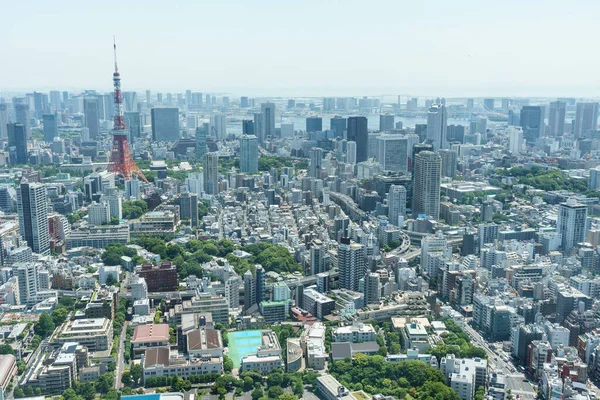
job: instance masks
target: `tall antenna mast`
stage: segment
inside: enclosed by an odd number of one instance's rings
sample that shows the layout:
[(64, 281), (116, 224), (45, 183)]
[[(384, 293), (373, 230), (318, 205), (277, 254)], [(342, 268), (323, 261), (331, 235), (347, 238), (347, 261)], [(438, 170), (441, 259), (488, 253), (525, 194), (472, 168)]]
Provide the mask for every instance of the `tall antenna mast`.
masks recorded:
[(113, 37), (114, 54), (115, 72), (118, 72), (117, 61), (116, 44), (116, 39), (114, 34)]

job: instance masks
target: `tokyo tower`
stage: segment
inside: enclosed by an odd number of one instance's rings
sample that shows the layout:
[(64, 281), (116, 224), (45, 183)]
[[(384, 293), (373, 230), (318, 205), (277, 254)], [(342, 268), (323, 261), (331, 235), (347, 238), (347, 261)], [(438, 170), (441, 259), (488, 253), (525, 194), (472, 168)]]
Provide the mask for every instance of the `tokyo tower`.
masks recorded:
[(120, 80), (120, 73), (118, 72), (116, 52), (116, 41), (114, 44), (114, 52), (115, 70), (113, 74), (114, 96), (114, 110), (113, 143), (108, 171), (113, 173), (122, 175), (126, 179), (132, 179), (132, 175), (135, 174), (147, 183), (148, 181), (134, 161), (132, 157), (127, 137), (127, 133), (123, 111), (121, 85)]

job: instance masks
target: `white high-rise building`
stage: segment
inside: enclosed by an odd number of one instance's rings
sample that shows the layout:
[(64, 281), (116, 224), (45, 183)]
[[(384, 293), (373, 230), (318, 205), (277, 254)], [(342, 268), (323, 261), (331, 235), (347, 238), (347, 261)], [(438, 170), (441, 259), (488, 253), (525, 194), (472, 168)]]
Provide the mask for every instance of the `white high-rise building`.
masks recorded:
[(110, 221), (110, 209), (107, 203), (99, 203), (93, 202), (88, 208), (88, 221), (89, 225), (98, 226), (104, 225), (108, 225)]
[(401, 226), (403, 223), (405, 217), (406, 211), (407, 192), (405, 187), (400, 185), (391, 185), (388, 194), (388, 216), (390, 223), (396, 226)]
[(384, 171), (400, 172), (405, 173), (409, 171), (409, 162), (412, 155), (413, 146), (419, 142), (419, 137), (414, 134), (405, 135), (391, 134), (383, 134), (377, 138), (378, 144), (377, 159), (383, 170)]
[(359, 282), (365, 275), (367, 271), (367, 266), (365, 260), (366, 251), (364, 245), (355, 242), (351, 242), (349, 238), (342, 238), (338, 248), (338, 258), (339, 284), (340, 288), (351, 289), (349, 290), (359, 291)]
[(225, 283), (225, 297), (227, 300), (230, 309), (236, 310), (239, 308), (240, 302), (239, 294), (240, 288), (242, 282), (240, 277), (236, 275), (237, 276), (232, 276), (227, 279)]
[(147, 284), (144, 278), (137, 275), (133, 275), (131, 279), (131, 292), (133, 301), (141, 300), (148, 298), (148, 291)]
[(110, 218), (115, 218), (120, 221), (122, 218), (122, 199), (120, 195), (116, 193), (108, 196), (102, 196), (102, 200), (105, 200), (109, 207)]
[(353, 165), (356, 164), (356, 142), (352, 141), (348, 141), (347, 143), (346, 158), (346, 162)]
[(190, 173), (186, 179), (185, 183), (188, 192), (196, 194), (200, 196), (204, 190), (204, 179), (202, 173), (197, 172), (195, 173)]
[(49, 239), (48, 208), (47, 191), (45, 186), (37, 183), (22, 183), (17, 191), (17, 199), (20, 235), (24, 238), (28, 245), (35, 253), (44, 254), (49, 254), (50, 250)]
[(254, 173), (258, 172), (258, 141), (256, 135), (242, 135), (239, 140), (240, 150), (240, 171), (246, 173)]
[(509, 151), (514, 155), (519, 155), (523, 148), (524, 142), (523, 135), (523, 131), (521, 127), (514, 126), (510, 126), (508, 130), (509, 140)]
[(585, 241), (588, 228), (587, 207), (586, 205), (579, 203), (574, 198), (569, 198), (565, 203), (561, 203), (559, 206), (557, 222), (557, 232), (562, 235), (562, 244), (563, 250), (566, 254), (577, 244)]
[(452, 248), (448, 245), (446, 237), (440, 231), (436, 235), (426, 236), (421, 241), (421, 272), (423, 275), (426, 271), (430, 278), (436, 276), (437, 272), (429, 259), (433, 256), (440, 255), (444, 257), (450, 258), (452, 254)]
[(139, 180), (135, 178), (134, 179), (128, 180), (125, 181), (125, 196), (126, 200), (132, 200), (130, 199), (139, 200), (141, 199), (141, 184)]
[(40, 265), (32, 262), (25, 263), (21, 263), (15, 264), (13, 272), (18, 277), (19, 295), (21, 304), (34, 304), (36, 301), (36, 295), (39, 290), (39, 285), (37, 269), (40, 268)]
[(413, 182), (413, 186), (412, 213), (415, 218), (422, 214), (431, 217), (436, 220), (439, 218), (440, 202), (441, 166), (441, 157), (436, 153), (428, 151), (421, 151), (415, 157), (415, 162)]
[(218, 153), (207, 153), (204, 157), (204, 167), (203, 172), (204, 188), (204, 192), (209, 195), (218, 195)]
[(226, 119), (225, 115), (218, 113), (219, 114), (212, 115), (210, 119), (210, 126), (212, 135), (218, 140), (221, 140), (225, 138), (227, 134), (226, 131)]
[(427, 141), (433, 145), (434, 151), (444, 148), (448, 148), (447, 135), (447, 111), (445, 105), (441, 104), (433, 104), (429, 109), (427, 117)]

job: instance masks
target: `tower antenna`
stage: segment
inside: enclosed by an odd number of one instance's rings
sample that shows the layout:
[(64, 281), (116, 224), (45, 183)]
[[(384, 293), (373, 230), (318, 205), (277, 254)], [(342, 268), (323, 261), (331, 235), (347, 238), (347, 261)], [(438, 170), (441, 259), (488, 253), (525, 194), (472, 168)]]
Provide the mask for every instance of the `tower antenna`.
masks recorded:
[(118, 72), (117, 61), (116, 44), (116, 39), (114, 34), (113, 36), (113, 40), (114, 54), (115, 72)]

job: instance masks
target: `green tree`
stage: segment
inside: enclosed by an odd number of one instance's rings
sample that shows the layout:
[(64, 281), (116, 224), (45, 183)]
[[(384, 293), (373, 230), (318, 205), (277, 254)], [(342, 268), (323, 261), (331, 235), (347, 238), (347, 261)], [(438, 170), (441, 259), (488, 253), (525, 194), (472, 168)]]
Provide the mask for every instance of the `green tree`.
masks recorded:
[(104, 394), (108, 393), (111, 389), (113, 387), (114, 381), (114, 374), (110, 372), (100, 375), (96, 383), (96, 389), (99, 393)]
[(284, 393), (279, 396), (279, 400), (298, 400), (298, 398), (296, 395), (289, 393)]
[(129, 385), (132, 383), (132, 379), (130, 370), (125, 370), (122, 375), (121, 378), (121, 382), (125, 385)]
[(0, 353), (1, 355), (10, 354), (14, 354), (13, 347), (8, 344), (4, 344), (0, 345)]
[(53, 319), (48, 313), (44, 312), (40, 316), (38, 322), (35, 324), (34, 329), (35, 333), (43, 337), (50, 335), (55, 329), (55, 325)]
[(130, 371), (132, 380), (136, 383), (139, 383), (142, 377), (142, 366), (139, 364), (133, 364), (131, 367)]
[(273, 399), (277, 399), (280, 396), (284, 394), (284, 393), (283, 389), (279, 386), (273, 386), (268, 389), (268, 397)]
[(304, 393), (304, 386), (302, 382), (303, 381), (297, 381), (294, 383), (293, 390), (294, 395), (299, 396), (297, 397), (302, 397)]
[(56, 327), (62, 324), (67, 318), (68, 314), (68, 310), (65, 308), (58, 308), (54, 310), (53, 310), (51, 314), (52, 319)]
[(225, 354), (223, 356), (223, 364), (224, 372), (228, 374), (232, 371), (234, 366), (233, 362), (230, 357)]
[(122, 204), (122, 212), (123, 218), (128, 219), (136, 219), (140, 217), (148, 211), (147, 203), (142, 200), (134, 200), (132, 201), (124, 201)]
[[(264, 396), (264, 392), (262, 388), (263, 387), (258, 386), (252, 391), (251, 396), (252, 400), (257, 400)], [(23, 397), (22, 395), (21, 397)]]
[(108, 286), (112, 286), (116, 284), (117, 282), (117, 281), (112, 274), (109, 274), (106, 279), (105, 285), (106, 284)]

